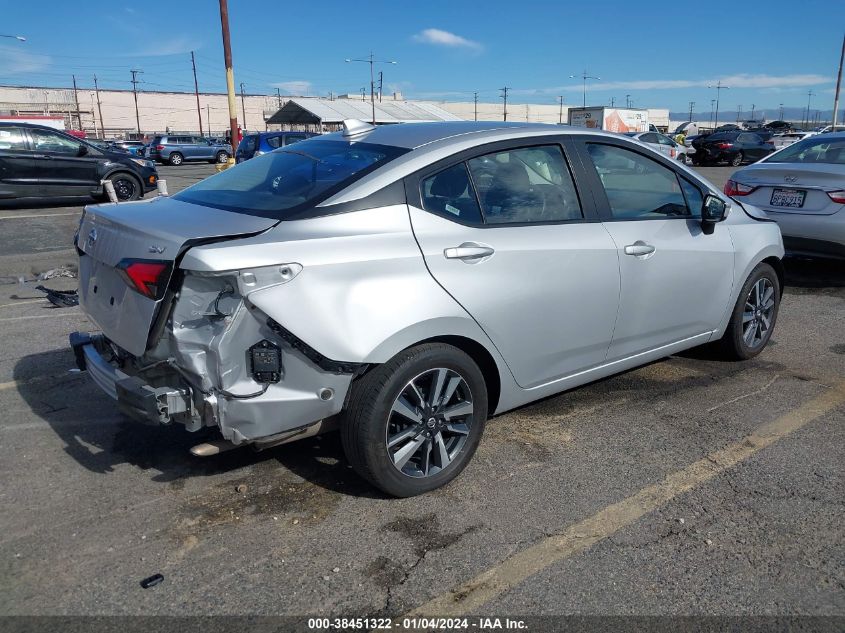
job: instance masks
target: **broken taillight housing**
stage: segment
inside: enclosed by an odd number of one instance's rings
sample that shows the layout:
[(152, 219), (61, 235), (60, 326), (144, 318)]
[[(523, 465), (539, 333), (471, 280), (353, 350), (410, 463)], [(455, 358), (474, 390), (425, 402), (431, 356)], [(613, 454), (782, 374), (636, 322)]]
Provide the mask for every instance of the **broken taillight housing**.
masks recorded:
[(171, 271), (171, 262), (158, 260), (124, 259), (117, 264), (116, 269), (132, 289), (151, 299), (160, 299), (164, 294)]

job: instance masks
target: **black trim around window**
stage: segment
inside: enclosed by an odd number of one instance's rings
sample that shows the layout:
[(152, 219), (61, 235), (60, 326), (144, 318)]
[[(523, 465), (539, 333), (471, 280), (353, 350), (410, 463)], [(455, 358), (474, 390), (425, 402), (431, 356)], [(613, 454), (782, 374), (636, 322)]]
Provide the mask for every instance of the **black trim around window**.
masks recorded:
[[(594, 199), (589, 194), (589, 188), (584, 186), (588, 179), (580, 160), (573, 160), (573, 149), (566, 135), (524, 137), (484, 144), (457, 153), (429, 165), (406, 177), (404, 181), (407, 203), (419, 209), (460, 225), (482, 229), (492, 229), (513, 227), (559, 225), (600, 222), (601, 220), (596, 210)], [(581, 209), (583, 217), (579, 219), (538, 222), (492, 223), (478, 223), (462, 222), (457, 218), (447, 217), (424, 209), (422, 201), (421, 185), (424, 180), (448, 168), (475, 158), (498, 152), (555, 145), (560, 148), (565, 163), (570, 173)]]

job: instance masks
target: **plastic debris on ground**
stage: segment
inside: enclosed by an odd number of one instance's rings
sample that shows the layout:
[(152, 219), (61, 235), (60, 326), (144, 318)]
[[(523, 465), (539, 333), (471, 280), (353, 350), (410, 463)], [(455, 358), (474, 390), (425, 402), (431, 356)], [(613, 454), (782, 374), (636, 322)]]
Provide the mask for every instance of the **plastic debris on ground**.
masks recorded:
[(66, 291), (49, 289), (41, 285), (35, 287), (35, 289), (45, 293), (48, 301), (55, 306), (60, 308), (67, 307), (76, 307), (79, 303), (78, 293), (77, 290), (70, 290)]

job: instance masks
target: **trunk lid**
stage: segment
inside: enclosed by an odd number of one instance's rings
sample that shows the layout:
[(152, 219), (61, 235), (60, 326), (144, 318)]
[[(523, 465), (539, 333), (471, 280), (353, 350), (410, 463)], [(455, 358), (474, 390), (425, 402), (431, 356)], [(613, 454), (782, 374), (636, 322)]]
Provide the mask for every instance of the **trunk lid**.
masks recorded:
[(133, 355), (140, 356), (145, 352), (149, 333), (162, 299), (145, 296), (131, 287), (118, 265), (127, 260), (169, 263), (168, 284), (180, 255), (191, 246), (200, 243), (257, 234), (275, 225), (279, 220), (242, 214), (201, 206), (164, 197), (136, 203), (110, 204), (87, 207), (81, 220), (77, 241), (80, 256), (79, 277), (79, 299), (85, 312), (110, 340)]
[[(774, 212), (819, 215), (831, 215), (842, 209), (842, 205), (834, 202), (826, 192), (845, 188), (845, 166), (826, 163), (778, 163), (766, 161), (745, 168), (734, 174), (733, 179), (742, 184), (757, 187), (754, 192), (742, 198), (754, 205)], [(803, 204), (799, 207), (772, 206), (771, 202), (775, 189), (807, 192), (803, 196)], [(836, 185), (843, 182), (842, 186)]]

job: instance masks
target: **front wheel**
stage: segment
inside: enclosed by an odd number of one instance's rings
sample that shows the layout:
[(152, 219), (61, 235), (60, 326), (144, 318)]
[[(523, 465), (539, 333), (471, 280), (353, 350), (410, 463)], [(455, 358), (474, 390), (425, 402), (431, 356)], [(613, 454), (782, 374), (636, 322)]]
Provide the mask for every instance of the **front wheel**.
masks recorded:
[(765, 348), (771, 337), (777, 318), (781, 293), (780, 283), (776, 272), (769, 264), (760, 263), (754, 269), (744, 284), (723, 337), (718, 341), (717, 346), (721, 356), (730, 360), (745, 360), (755, 357)]
[(441, 487), (459, 475), (468, 463), (478, 446), (487, 417), (487, 391), (483, 375), (474, 361), (464, 352), (448, 344), (430, 343), (406, 349), (386, 363), (375, 368), (353, 383), (349, 402), (342, 416), (341, 437), (346, 456), (357, 473), (384, 492), (397, 497), (413, 496)]
[(225, 151), (221, 151), (216, 154), (216, 158), (215, 159), (217, 163), (224, 163), (228, 162), (229, 158), (229, 154)]
[(174, 152), (170, 154), (168, 161), (170, 165), (175, 166), (180, 166), (184, 162), (184, 158), (179, 152)]
[[(143, 194), (142, 184), (134, 177), (125, 173), (118, 173), (108, 178), (114, 188), (117, 199), (121, 202), (133, 201), (139, 199)], [(105, 200), (109, 200), (105, 193), (103, 196)]]

